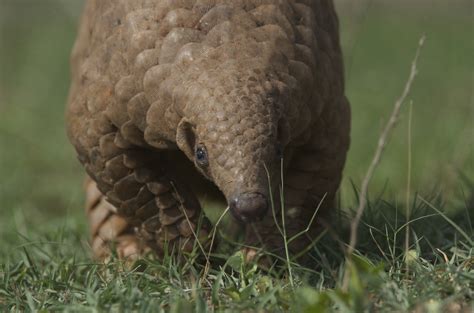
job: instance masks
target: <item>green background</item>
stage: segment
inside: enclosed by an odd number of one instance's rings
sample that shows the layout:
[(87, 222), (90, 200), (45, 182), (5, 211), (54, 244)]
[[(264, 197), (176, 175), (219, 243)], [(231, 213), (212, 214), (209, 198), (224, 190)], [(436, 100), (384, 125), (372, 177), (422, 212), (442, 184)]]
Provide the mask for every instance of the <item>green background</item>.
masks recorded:
[[(373, 196), (384, 190), (386, 198), (404, 201), (408, 174), (408, 141), (409, 103), (412, 103), (412, 176), (411, 190), (424, 194), (439, 193), (447, 203), (463, 198), (462, 193), (468, 191), (460, 176), (474, 179), (474, 124), (473, 77), (474, 69), (473, 2), (468, 0), (372, 1), (336, 1), (339, 7), (343, 47), (346, 59), (347, 93), (352, 105), (353, 119), (352, 142), (341, 191), (344, 206), (354, 206), (354, 197), (351, 184), (360, 185), (374, 152), (379, 134), (404, 86), (420, 37), (426, 33), (426, 43), (419, 62), (419, 73), (395, 131), (371, 185), (370, 192)], [(44, 232), (61, 227), (68, 230), (76, 230), (87, 240), (83, 215), (82, 171), (65, 136), (63, 116), (69, 83), (68, 57), (74, 40), (81, 0), (0, 0), (0, 248), (0, 255), (8, 253), (10, 247), (16, 246), (22, 237), (37, 231)]]

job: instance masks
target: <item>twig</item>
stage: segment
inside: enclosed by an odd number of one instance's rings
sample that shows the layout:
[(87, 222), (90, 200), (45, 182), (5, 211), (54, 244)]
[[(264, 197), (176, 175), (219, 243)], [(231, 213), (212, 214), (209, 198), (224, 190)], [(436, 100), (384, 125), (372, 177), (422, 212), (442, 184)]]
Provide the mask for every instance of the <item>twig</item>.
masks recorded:
[[(195, 239), (195, 241), (199, 247), (202, 253), (206, 259), (206, 264), (211, 262), (210, 261), (203, 246), (202, 245), (196, 232), (194, 229), (193, 225), (189, 218), (185, 209), (183, 201), (181, 200), (181, 196), (177, 196), (178, 200), (180, 204), (180, 209), (181, 209), (190, 228)], [(171, 184), (176, 194), (179, 195), (178, 191), (174, 183), (172, 181)]]
[(276, 217), (275, 204), (273, 196), (273, 191), (271, 185), (271, 180), (269, 171), (266, 165), (264, 163), (264, 168), (266, 172), (267, 178), (269, 185), (270, 205), (272, 210), (272, 214), (274, 221), (275, 225), (281, 236), (283, 236), (283, 231), (280, 226), (278, 222)]
[(410, 91), (414, 80), (417, 74), (417, 64), (420, 53), (425, 40), (424, 34), (419, 41), (418, 47), (412, 64), (410, 74), (406, 83), (402, 94), (399, 99), (395, 102), (393, 110), (389, 120), (386, 125), (378, 141), (378, 145), (371, 163), (367, 171), (363, 181), (359, 197), (359, 203), (354, 218), (351, 223), (350, 238), (349, 246), (347, 247), (346, 258), (347, 258), (345, 271), (342, 288), (346, 292), (348, 288), (350, 275), (350, 268), (352, 264), (352, 255), (354, 252), (357, 241), (357, 233), (361, 218), (367, 204), (367, 194), (369, 184), (377, 167), (380, 162), (382, 155), (387, 143), (390, 134), (398, 119), (401, 107)]
[(221, 221), (228, 212), (230, 209), (230, 207), (228, 205), (227, 207), (222, 214), (221, 214), (213, 228), (211, 240), (210, 244), (209, 249), (208, 255), (206, 259), (206, 263), (204, 272), (203, 277), (207, 277), (210, 267), (210, 258), (212, 251), (214, 243), (217, 230), (218, 227)]
[(327, 193), (325, 193), (315, 210), (309, 222), (307, 227), (302, 231), (293, 236), (288, 240), (288, 244), (295, 240), (301, 236), (309, 232), (310, 229), (319, 210), (327, 195)]
[[(289, 251), (289, 246), (286, 229), (285, 216), (285, 211), (284, 188), (284, 178), (283, 157), (280, 162), (280, 180), (281, 185), (280, 190), (281, 213), (282, 231), (281, 236), (282, 234), (284, 244), (286, 260), (289, 277), (291, 287), (293, 288), (295, 287), (291, 262)], [(276, 220), (276, 216), (274, 216), (275, 222)], [(274, 209), (271, 210), (274, 212)]]
[(407, 135), (408, 143), (408, 159), (407, 180), (406, 203), (406, 219), (407, 225), (405, 231), (405, 263), (406, 269), (405, 267), (406, 279), (409, 275), (409, 262), (406, 262), (410, 247), (410, 227), (409, 223), (411, 216), (410, 218), (411, 213), (410, 202), (411, 181), (412, 155), (412, 114), (413, 102), (410, 102), (409, 110), (408, 131), (408, 137)]

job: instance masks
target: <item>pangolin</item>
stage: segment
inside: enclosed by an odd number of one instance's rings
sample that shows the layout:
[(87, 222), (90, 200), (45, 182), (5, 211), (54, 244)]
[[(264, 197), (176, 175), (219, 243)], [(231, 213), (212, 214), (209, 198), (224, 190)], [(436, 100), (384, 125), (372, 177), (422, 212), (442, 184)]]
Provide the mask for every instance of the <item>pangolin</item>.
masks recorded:
[(350, 107), (344, 93), (343, 62), (339, 39), (338, 21), (332, 0), (87, 0), (71, 57), (72, 77), (67, 114), (68, 135), (89, 178), (87, 184), (87, 208), (92, 236), (92, 248), (97, 257), (105, 257), (109, 252), (110, 243), (114, 243), (119, 255), (125, 257), (152, 250), (160, 255), (170, 248), (191, 252), (197, 240), (208, 244), (212, 225), (202, 213), (199, 198), (207, 193), (223, 198), (237, 223), (246, 226), (246, 244), (260, 246), (278, 252), (283, 248), (281, 230), (284, 225), (287, 239), (303, 231), (304, 235), (289, 243), (291, 252), (296, 254), (310, 244), (334, 208), (335, 194), (339, 186), (350, 139)]

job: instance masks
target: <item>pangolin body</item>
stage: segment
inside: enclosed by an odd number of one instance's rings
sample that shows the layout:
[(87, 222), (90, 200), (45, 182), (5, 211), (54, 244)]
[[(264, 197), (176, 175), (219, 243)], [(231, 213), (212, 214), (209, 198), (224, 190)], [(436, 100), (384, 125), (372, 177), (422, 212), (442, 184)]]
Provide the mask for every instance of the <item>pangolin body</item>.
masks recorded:
[[(319, 214), (329, 213), (339, 184), (349, 142), (350, 110), (344, 94), (343, 64), (339, 41), (338, 24), (333, 2), (327, 0), (87, 0), (78, 36), (72, 55), (72, 82), (67, 113), (68, 134), (86, 171), (100, 192), (91, 187), (88, 209), (96, 253), (100, 254), (105, 243), (118, 238), (135, 236), (157, 252), (162, 252), (165, 244), (172, 243), (189, 250), (195, 237), (205, 240), (210, 228), (209, 221), (199, 219), (201, 209), (194, 187), (206, 187), (205, 178), (219, 189), (237, 220), (256, 225), (247, 234), (249, 244), (258, 244), (257, 237), (269, 247), (281, 248), (281, 241), (272, 213), (283, 206), (270, 209), (271, 196), (279, 200), (280, 168), (283, 172), (284, 207), (288, 237), (306, 228), (320, 202)], [(303, 249), (312, 234), (311, 230), (304, 238), (293, 243), (295, 251)], [(310, 228), (316, 232), (317, 221)]]

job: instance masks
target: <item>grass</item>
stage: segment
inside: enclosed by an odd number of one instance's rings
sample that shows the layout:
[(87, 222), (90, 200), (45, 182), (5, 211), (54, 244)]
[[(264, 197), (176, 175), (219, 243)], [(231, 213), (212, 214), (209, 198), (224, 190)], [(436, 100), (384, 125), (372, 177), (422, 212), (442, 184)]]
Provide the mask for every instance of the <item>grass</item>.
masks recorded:
[(472, 219), (472, 204), (449, 218), (441, 212), (442, 208), (435, 199), (425, 200), (416, 196), (413, 204), (411, 230), (414, 240), (407, 255), (403, 249), (405, 222), (402, 209), (380, 199), (371, 201), (363, 218), (358, 249), (353, 259), (355, 266), (351, 276), (348, 291), (344, 292), (339, 287), (343, 272), (344, 253), (334, 245), (335, 238), (324, 237), (311, 254), (315, 262), (310, 270), (294, 264), (293, 271), (295, 286), (291, 284), (286, 266), (268, 271), (259, 270), (256, 264), (245, 263), (241, 253), (214, 256), (214, 265), (204, 277), (205, 266), (191, 258), (192, 262), (178, 262), (175, 258), (167, 257), (162, 261), (150, 257), (129, 265), (115, 259), (107, 264), (92, 262), (88, 255), (90, 251), (82, 232), (70, 227), (47, 229), (40, 234), (26, 235), (0, 266), (0, 305), (4, 311), (113, 311), (148, 311), (169, 310), (173, 312), (207, 311), (226, 312), (242, 311), (295, 312), (369, 312), (406, 312), (410, 310), (417, 312), (470, 312), (474, 295), (474, 256)]
[[(177, 312), (204, 311), (385, 312), (473, 312), (474, 282), (473, 216), (474, 212), (474, 107), (472, 94), (474, 62), (472, 6), (469, 0), (441, 1), (366, 1), (357, 5), (340, 0), (342, 38), (347, 67), (347, 92), (353, 107), (353, 137), (341, 193), (341, 212), (332, 232), (328, 232), (312, 250), (313, 263), (309, 270), (291, 263), (291, 283), (287, 265), (270, 271), (261, 270), (253, 264), (246, 264), (239, 253), (225, 253), (213, 257), (214, 266), (209, 269), (199, 263), (179, 264), (173, 257), (160, 261), (150, 257), (135, 264), (124, 264), (118, 260), (103, 264), (92, 261), (82, 207), (81, 170), (64, 135), (63, 115), (68, 86), (68, 55), (73, 41), (79, 2), (71, 0), (0, 0), (0, 193), (0, 311), (172, 311)], [(371, 159), (380, 131), (388, 118), (391, 105), (402, 90), (419, 36), (426, 32), (427, 39), (419, 65), (419, 73), (409, 98), (413, 102), (411, 119), (406, 106), (369, 189), (369, 202), (362, 219), (348, 291), (341, 289), (345, 258), (341, 244), (348, 241), (347, 212), (357, 206), (359, 186)], [(410, 214), (408, 254), (405, 245), (407, 207)], [(410, 137), (412, 144), (411, 158), (407, 145)], [(412, 194), (406, 201), (407, 189)], [(411, 187), (407, 188), (408, 175)]]

